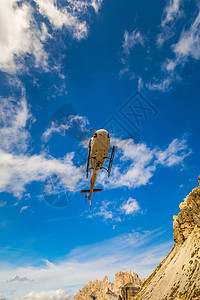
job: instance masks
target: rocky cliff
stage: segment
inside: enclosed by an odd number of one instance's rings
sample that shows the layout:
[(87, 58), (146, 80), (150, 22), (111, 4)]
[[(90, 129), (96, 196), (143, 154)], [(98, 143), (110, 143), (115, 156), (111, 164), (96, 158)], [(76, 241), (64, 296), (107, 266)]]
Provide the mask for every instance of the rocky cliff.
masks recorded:
[[(140, 279), (138, 275), (132, 271), (127, 271), (123, 272), (119, 272), (115, 274), (115, 281), (114, 283), (110, 283), (107, 276), (105, 276), (103, 280), (99, 280), (91, 281), (80, 290), (74, 298), (74, 300), (93, 300), (91, 299), (100, 300), (127, 300), (129, 299), (125, 297), (126, 294), (130, 294), (135, 295), (138, 290), (139, 290), (141, 285), (145, 280), (144, 278)], [(127, 286), (125, 285), (130, 284), (130, 286), (125, 287)], [(129, 287), (131, 289), (128, 291)]]
[[(173, 225), (175, 245), (168, 255), (145, 282), (137, 294), (133, 299), (144, 300), (150, 299), (153, 300), (200, 300), (200, 186), (193, 190), (184, 200), (180, 205), (180, 211), (178, 216), (174, 216), (174, 221)], [(199, 177), (199, 185), (200, 183), (200, 175)]]
[(114, 289), (116, 291), (122, 286), (127, 285), (125, 284), (132, 283), (141, 286), (141, 285), (144, 281), (144, 278), (140, 279), (138, 275), (134, 272), (130, 270), (130, 271), (123, 272), (119, 272), (115, 274), (115, 278)]

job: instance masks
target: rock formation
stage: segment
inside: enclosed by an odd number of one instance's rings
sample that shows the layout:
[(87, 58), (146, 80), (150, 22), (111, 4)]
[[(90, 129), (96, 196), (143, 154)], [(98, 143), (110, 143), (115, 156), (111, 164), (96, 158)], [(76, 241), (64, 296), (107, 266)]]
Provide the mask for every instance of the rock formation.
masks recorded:
[[(138, 290), (145, 279), (140, 279), (137, 274), (132, 271), (126, 271), (124, 272), (119, 272), (115, 274), (115, 283), (110, 283), (107, 276), (105, 276), (103, 280), (99, 280), (91, 281), (80, 290), (74, 298), (74, 300), (93, 300), (91, 299), (100, 300), (128, 300), (132, 298), (128, 297), (130, 298), (125, 298), (125, 294), (134, 295), (135, 295)], [(129, 290), (128, 292), (128, 288), (130, 288)]]
[[(180, 205), (180, 211), (178, 215), (174, 217), (173, 230), (174, 228), (174, 238), (175, 244), (173, 248), (166, 258), (161, 263), (152, 274), (145, 282), (142, 286), (140, 290), (133, 299), (142, 300), (200, 300), (200, 186), (193, 190), (184, 200)], [(199, 185), (200, 183), (200, 175), (199, 177)]]
[(131, 283), (127, 283), (127, 284), (121, 287), (120, 292), (120, 297), (121, 299), (119, 300), (132, 300), (134, 295), (139, 291), (141, 286), (136, 284)]
[[(181, 243), (185, 241), (192, 232), (195, 226), (200, 224), (200, 198), (199, 191), (200, 193), (199, 187), (194, 189), (193, 190), (184, 200), (185, 201), (180, 204), (180, 211), (178, 215), (179, 216), (174, 216), (173, 231), (174, 229), (174, 241), (177, 243)], [(199, 181), (200, 183), (200, 178)]]
[(126, 285), (128, 283), (133, 283), (140, 286), (144, 282), (144, 278), (140, 279), (138, 275), (134, 272), (130, 270), (130, 271), (123, 272), (119, 272), (115, 274), (115, 279), (114, 288), (115, 292), (117, 290), (122, 286)]
[(113, 290), (114, 284), (108, 282), (108, 277), (106, 276), (102, 279), (104, 280), (98, 280), (98, 279), (94, 281), (90, 280), (88, 284), (84, 286), (82, 290), (79, 290), (79, 291), (74, 298), (74, 300), (82, 300), (103, 299), (104, 295), (107, 291), (108, 290)]

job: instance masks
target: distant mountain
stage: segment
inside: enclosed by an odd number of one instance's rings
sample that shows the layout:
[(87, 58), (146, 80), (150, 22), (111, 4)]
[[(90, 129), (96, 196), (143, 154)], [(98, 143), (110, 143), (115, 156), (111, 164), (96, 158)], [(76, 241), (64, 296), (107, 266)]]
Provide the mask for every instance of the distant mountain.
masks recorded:
[[(174, 240), (176, 243), (171, 251), (142, 286), (139, 292), (131, 299), (144, 300), (200, 300), (200, 186), (193, 190), (184, 200), (180, 205), (180, 211), (178, 216), (174, 216), (173, 231), (174, 229)], [(200, 183), (200, 175), (199, 177), (199, 185)]]
[(135, 294), (140, 289), (141, 285), (145, 280), (144, 278), (140, 279), (137, 274), (132, 271), (127, 271), (123, 272), (119, 272), (115, 274), (115, 283), (110, 283), (107, 276), (105, 276), (103, 280), (99, 280), (91, 281), (80, 290), (74, 298), (74, 300), (115, 300), (122, 299), (121, 294), (125, 294), (130, 291)]

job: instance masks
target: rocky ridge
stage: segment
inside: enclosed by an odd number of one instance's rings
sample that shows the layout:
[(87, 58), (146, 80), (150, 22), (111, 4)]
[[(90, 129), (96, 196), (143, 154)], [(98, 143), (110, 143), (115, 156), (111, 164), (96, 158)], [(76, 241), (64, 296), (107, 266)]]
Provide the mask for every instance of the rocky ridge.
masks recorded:
[[(200, 300), (200, 186), (193, 190), (184, 200), (180, 205), (180, 211), (178, 216), (174, 216), (173, 228), (174, 232), (173, 235), (175, 243), (174, 247), (168, 255), (154, 271), (150, 277), (145, 282), (137, 294), (131, 299), (144, 300)], [(200, 175), (198, 183), (200, 184)]]
[(128, 293), (126, 288), (121, 288), (128, 284), (130, 285), (129, 287), (133, 290), (135, 295), (138, 290), (139, 290), (141, 285), (145, 280), (144, 278), (140, 279), (137, 274), (132, 271), (127, 271), (123, 272), (119, 272), (115, 274), (115, 281), (114, 283), (110, 283), (107, 276), (106, 276), (101, 280), (89, 281), (89, 283), (83, 287), (83, 289), (78, 292), (74, 298), (74, 300), (89, 300), (93, 299), (98, 300), (124, 300), (123, 294)]

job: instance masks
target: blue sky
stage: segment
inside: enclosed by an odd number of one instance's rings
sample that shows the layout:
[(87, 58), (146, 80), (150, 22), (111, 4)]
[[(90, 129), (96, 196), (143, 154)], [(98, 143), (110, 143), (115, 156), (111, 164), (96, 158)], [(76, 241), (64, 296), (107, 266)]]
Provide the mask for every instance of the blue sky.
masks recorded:
[[(179, 213), (179, 204), (197, 183), (199, 172), (199, 127), (200, 5), (199, 1), (172, 0), (163, 2), (159, 1), (79, 0), (75, 1), (51, 0), (0, 0), (0, 102), (0, 234), (1, 245), (0, 250), (0, 299), (63, 299), (72, 296), (91, 279), (102, 278), (107, 274), (112, 282), (117, 271), (131, 269), (146, 279), (173, 246), (173, 216)], [(96, 129), (105, 128), (110, 132), (112, 145), (117, 145), (117, 150), (110, 179), (103, 169), (99, 174), (96, 187), (103, 187), (103, 192), (93, 195), (93, 207), (91, 211), (79, 189), (90, 187), (85, 177), (87, 150), (91, 127)]]

